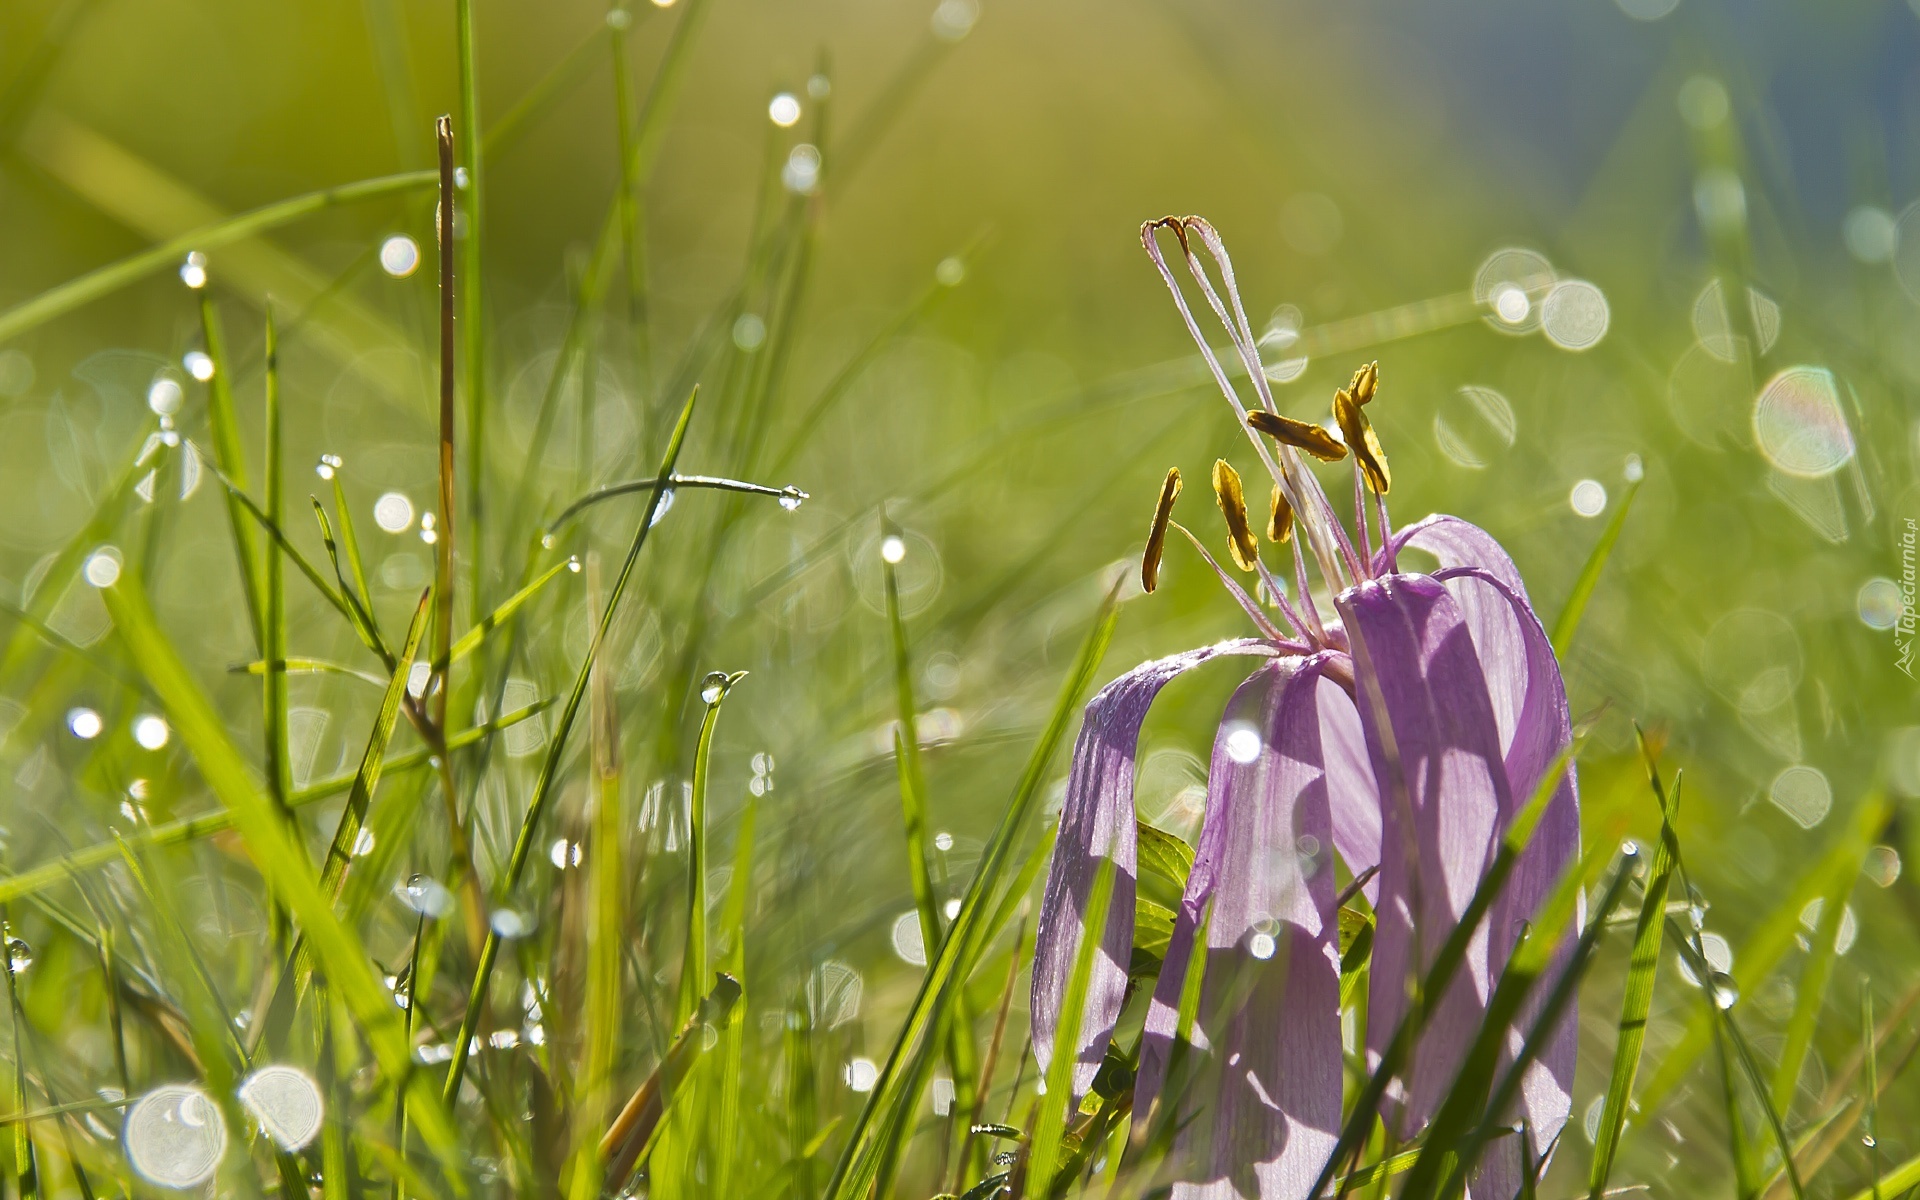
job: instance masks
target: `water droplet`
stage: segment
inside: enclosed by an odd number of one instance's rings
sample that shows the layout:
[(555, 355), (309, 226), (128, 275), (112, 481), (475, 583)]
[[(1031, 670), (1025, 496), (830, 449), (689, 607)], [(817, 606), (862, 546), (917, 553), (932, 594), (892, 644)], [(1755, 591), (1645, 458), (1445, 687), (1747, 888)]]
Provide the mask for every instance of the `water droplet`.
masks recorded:
[(801, 104), (795, 96), (787, 92), (780, 92), (773, 97), (769, 104), (768, 111), (769, 119), (779, 128), (789, 128), (800, 120), (802, 113)]
[(570, 573), (579, 574), (582, 570), (582, 565), (580, 559), (576, 556), (570, 556), (567, 562), (567, 567)]
[(662, 490), (660, 497), (648, 527), (656, 525), (662, 520), (672, 508), (676, 500), (677, 493), (675, 489), (670, 487)]
[(171, 416), (179, 411), (183, 398), (183, 393), (179, 383), (170, 377), (162, 376), (154, 381), (148, 389), (147, 400), (150, 410), (162, 416)]
[(624, 8), (616, 7), (608, 10), (605, 18), (607, 26), (612, 29), (623, 31), (630, 28), (632, 20), (631, 13)]
[(8, 937), (5, 942), (8, 959), (8, 965), (10, 972), (17, 975), (26, 971), (34, 964), (34, 953), (30, 944), (19, 937)]
[(74, 736), (83, 740), (90, 740), (98, 736), (104, 728), (104, 723), (99, 713), (90, 708), (78, 707), (69, 711), (67, 715), (67, 726)]
[(731, 678), (726, 672), (710, 672), (704, 679), (700, 695), (703, 702), (712, 705), (719, 703), (726, 694), (732, 683)]
[(179, 271), (180, 279), (191, 289), (197, 290), (206, 286), (208, 279), (206, 254), (194, 250), (187, 255)]
[(1693, 930), (1697, 932), (1703, 930), (1706, 912), (1705, 907), (1696, 903), (1689, 906), (1688, 913), (1689, 922)]
[(1599, 343), (1608, 329), (1611, 315), (1604, 294), (1595, 284), (1582, 280), (1568, 280), (1557, 284), (1549, 291), (1541, 305), (1541, 327), (1546, 337), (1560, 348), (1572, 351), (1586, 350)]
[(218, 1106), (204, 1091), (188, 1085), (167, 1085), (148, 1092), (128, 1110), (122, 1131), (128, 1162), (139, 1175), (158, 1186), (181, 1189), (194, 1187), (212, 1178), (227, 1147), (227, 1132)]
[(900, 536), (891, 534), (882, 539), (880, 550), (882, 559), (889, 564), (897, 564), (903, 561), (906, 555), (906, 543)]
[(1569, 502), (1574, 512), (1581, 517), (1592, 518), (1604, 511), (1607, 503), (1607, 496), (1605, 488), (1600, 482), (1590, 479), (1584, 479), (1577, 482), (1570, 491)]
[(425, 874), (414, 874), (394, 890), (396, 895), (410, 910), (430, 919), (439, 919), (451, 912), (454, 906), (454, 898), (450, 890), (438, 881)]
[(798, 510), (810, 495), (793, 485), (789, 485), (782, 489), (778, 502), (780, 507), (789, 512)]
[(549, 857), (555, 867), (562, 870), (580, 865), (582, 855), (582, 848), (579, 842), (562, 838), (554, 841), (550, 847)]
[(927, 963), (927, 951), (918, 913), (912, 909), (900, 914), (893, 923), (891, 931), (891, 942), (897, 956), (903, 961), (913, 966), (924, 967)]
[(153, 714), (146, 714), (137, 718), (132, 725), (132, 732), (135, 742), (143, 748), (152, 751), (161, 750), (167, 743), (170, 736), (169, 726), (163, 717)]
[(469, 174), (466, 167), (456, 167), (454, 173), (454, 183), (456, 188), (463, 190), (469, 186)]
[(1645, 472), (1644, 465), (1640, 455), (1636, 453), (1629, 453), (1625, 459), (1623, 469), (1623, 477), (1627, 483), (1637, 483), (1643, 480)]
[(1277, 944), (1274, 938), (1271, 934), (1263, 932), (1255, 932), (1248, 941), (1248, 952), (1256, 959), (1265, 960), (1271, 959), (1276, 952)]
[(1863, 1147), (1870, 1149), (1877, 1147), (1877, 1140), (1871, 1135), (1863, 1135), (1861, 1140)]
[[(1712, 975), (1720, 975), (1731, 971), (1733, 964), (1733, 954), (1731, 946), (1725, 937), (1717, 933), (1707, 932), (1699, 935), (1696, 949), (1701, 952)], [(1678, 963), (1679, 973), (1686, 982), (1693, 986), (1700, 986), (1699, 976), (1695, 973), (1692, 954), (1681, 954)]]
[(962, 901), (956, 897), (948, 900), (943, 907), (944, 916), (950, 921), (957, 919), (962, 907)]
[(872, 1060), (864, 1057), (856, 1057), (849, 1061), (843, 1069), (843, 1078), (849, 1088), (858, 1093), (871, 1092), (878, 1080), (878, 1068)]
[(956, 256), (949, 256), (942, 259), (936, 266), (934, 274), (936, 282), (945, 287), (955, 287), (964, 281), (966, 273), (965, 261)]
[(95, 551), (86, 561), (82, 572), (88, 583), (97, 588), (107, 588), (117, 582), (121, 572), (121, 558), (117, 548), (106, 545)]
[(371, 854), (375, 848), (376, 842), (376, 836), (370, 828), (362, 827), (358, 832), (350, 851), (351, 857), (361, 858)]
[(324, 1110), (322, 1094), (316, 1082), (304, 1072), (291, 1066), (271, 1065), (257, 1070), (244, 1081), (237, 1092), (240, 1103), (281, 1150), (292, 1152), (302, 1149), (316, 1137), (321, 1128)]
[(931, 26), (934, 35), (944, 41), (957, 42), (965, 38), (979, 19), (980, 7), (976, 0), (942, 0), (932, 15)]
[(944, 831), (936, 832), (933, 840), (936, 849), (944, 853), (952, 850), (954, 843), (951, 833)]
[(951, 1112), (956, 1093), (954, 1081), (947, 1077), (936, 1077), (931, 1083), (930, 1096), (932, 1110), (935, 1116), (945, 1117)]
[(1729, 1010), (1738, 1002), (1740, 995), (1739, 988), (1730, 975), (1720, 971), (1713, 976), (1711, 992), (1714, 1005), (1723, 1010)]
[(403, 492), (386, 492), (375, 501), (373, 514), (376, 525), (387, 533), (398, 534), (407, 530), (413, 523), (414, 509), (411, 500)]
[(424, 697), (433, 677), (431, 663), (416, 661), (409, 668), (407, 687), (408, 693), (413, 699), (418, 700)]

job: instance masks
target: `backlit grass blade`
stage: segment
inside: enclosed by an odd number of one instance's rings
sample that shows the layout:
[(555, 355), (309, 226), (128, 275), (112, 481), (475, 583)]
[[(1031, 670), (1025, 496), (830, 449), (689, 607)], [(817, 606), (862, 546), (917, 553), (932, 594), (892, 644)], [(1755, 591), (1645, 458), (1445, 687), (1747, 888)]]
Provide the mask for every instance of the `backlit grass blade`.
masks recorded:
[(1863, 977), (1861, 985), (1861, 1015), (1862, 1049), (1866, 1078), (1863, 1121), (1864, 1135), (1863, 1140), (1868, 1148), (1873, 1185), (1872, 1189), (1875, 1200), (1881, 1200), (1881, 1160), (1878, 1138), (1878, 1098), (1880, 1089), (1872, 993), (1868, 981)]
[(600, 1144), (601, 1158), (608, 1163), (603, 1192), (610, 1194), (619, 1191), (654, 1144), (662, 1127), (661, 1118), (677, 1098), (690, 1071), (698, 1063), (705, 1048), (705, 1030), (726, 1020), (741, 997), (739, 981), (721, 974), (694, 1014), (683, 1026), (659, 1065), (628, 1101), (609, 1127)]
[[(1073, 1092), (1073, 1071), (1077, 1061), (1072, 1053), (1056, 1053), (1047, 1073), (1045, 1094), (1041, 1098), (1030, 1133), (1031, 1140), (1026, 1173), (1030, 1185), (1037, 1185), (1044, 1196), (1054, 1176)], [(1082, 937), (1068, 981), (1060, 1019), (1057, 1045), (1068, 1048), (1077, 1044), (1081, 1014), (1094, 961), (1100, 950), (1100, 939), (1090, 933)], [(1114, 859), (1102, 859), (1085, 907), (1086, 930), (1104, 929), (1116, 873)]]
[(745, 672), (730, 675), (717, 672), (707, 676), (701, 688), (706, 708), (698, 737), (693, 766), (687, 836), (687, 918), (676, 1020), (684, 1023), (697, 1009), (708, 966), (708, 938), (706, 881), (707, 837), (707, 796), (710, 785), (712, 740), (721, 708), (727, 693)]
[(412, 666), (425, 630), (431, 593), (423, 590), (400, 655), (379, 708), (357, 772), (324, 861), (320, 884), (323, 893), (337, 901), (372, 799), (382, 777), (387, 749), (408, 689)]
[(349, 621), (363, 644), (371, 646), (382, 642), (364, 586), (364, 580), (358, 586), (350, 584), (334, 535), (331, 523), (322, 504), (317, 497), (311, 497), (311, 502), (324, 547), (344, 601)]
[[(906, 843), (908, 873), (918, 913), (924, 946), (930, 956), (942, 938), (942, 923), (933, 886), (927, 846), (927, 789), (917, 730), (917, 705), (912, 678), (912, 663), (900, 608), (896, 565), (882, 553), (882, 571), (897, 707), (893, 739)], [(881, 526), (884, 536), (898, 539), (898, 530), (884, 519)]]
[[(204, 349), (213, 367), (206, 391), (209, 427), (218, 470), (243, 490), (247, 487), (246, 460), (240, 437), (233, 387), (231, 358), (228, 352), (224, 330), (209, 290), (201, 288), (199, 305)], [(253, 532), (238, 501), (230, 494), (225, 497), (236, 562), (256, 648), (265, 655), (261, 584)]]
[(848, 1200), (865, 1194), (878, 1171), (883, 1150), (877, 1135), (900, 1109), (916, 1105), (918, 1096), (908, 1087), (909, 1061), (914, 1047), (935, 1028), (947, 1008), (950, 983), (964, 981), (998, 925), (982, 918), (1012, 860), (1014, 844), (1032, 811), (1052, 761), (1066, 735), (1111, 640), (1117, 613), (1117, 589), (1109, 593), (1066, 679), (1006, 809), (985, 847), (953, 927), (931, 959), (874, 1087), (851, 1130), (826, 1192), (830, 1200)]
[(359, 181), (292, 197), (201, 227), (76, 278), (0, 314), (0, 343), (148, 276), (177, 265), (189, 251), (211, 251), (336, 206), (428, 188), (436, 180), (432, 171), (416, 171)]
[(1642, 1051), (1662, 947), (1665, 908), (1677, 853), (1677, 836), (1674, 831), (1680, 804), (1680, 781), (1677, 776), (1671, 800), (1665, 796), (1656, 765), (1649, 761), (1649, 773), (1661, 811), (1661, 833), (1646, 880), (1632, 946), (1613, 1061), (1589, 1174), (1589, 1200), (1599, 1200), (1605, 1191), (1623, 1130)]
[[(1857, 810), (1853, 821), (1806, 873), (1790, 887), (1782, 890), (1780, 903), (1751, 931), (1745, 943), (1736, 949), (1732, 980), (1740, 994), (1750, 994), (1769, 976), (1795, 942), (1800, 930), (1800, 913), (1831, 886), (1835, 873), (1853, 874), (1860, 847), (1872, 845), (1884, 827), (1890, 809), (1886, 797), (1878, 792), (1869, 795)], [(1644, 1111), (1652, 1111), (1686, 1077), (1711, 1039), (1712, 1013), (1699, 1010), (1688, 1023), (1682, 1038), (1667, 1050), (1639, 1100)]]
[(1514, 818), (1502, 838), (1498, 850), (1455, 927), (1448, 932), (1419, 986), (1419, 991), (1346, 1118), (1335, 1147), (1309, 1195), (1317, 1195), (1328, 1186), (1336, 1172), (1362, 1150), (1390, 1084), (1410, 1056), (1428, 1020), (1464, 958), (1479, 925), (1503, 891), (1520, 856), (1524, 852), (1580, 743), (1576, 742), (1563, 749), (1548, 766), (1527, 805)]
[[(483, 599), (479, 588), (484, 554), (480, 553), (486, 491), (483, 478), (487, 427), (487, 348), (482, 249), (485, 224), (485, 155), (480, 112), (477, 44), (472, 0), (454, 0), (459, 111), (459, 161), (466, 177), (457, 201), (464, 218), (460, 250), (458, 301), (466, 405), (465, 514), (476, 532), (466, 595), (469, 620), (477, 618)], [(455, 514), (452, 452), (454, 412), (453, 304), (453, 196), (451, 163), (443, 159), (440, 237), (443, 337), (441, 412), (441, 518), (448, 526), (441, 548), (448, 571), (451, 567), (451, 532)], [(449, 579), (441, 603), (450, 621), (453, 589)], [(445, 656), (445, 638), (437, 635), (435, 661)], [(450, 144), (453, 131), (443, 124), (443, 138)], [(443, 682), (441, 709), (448, 691)]]
[(350, 506), (347, 501), (341, 477), (342, 470), (339, 465), (329, 464), (330, 481), (335, 501), (335, 513), (339, 528), (341, 547), (357, 593), (359, 605), (372, 622), (371, 592)]
[(101, 590), (119, 637), (163, 701), (169, 717), (210, 788), (223, 802), (271, 893), (293, 914), (332, 990), (345, 1001), (388, 1082), (411, 1093), (412, 1117), (436, 1152), (450, 1162), (458, 1142), (451, 1121), (424, 1076), (412, 1071), (411, 1047), (398, 1010), (377, 977), (358, 938), (337, 919), (313, 875), (312, 867), (268, 797), (259, 791), (219, 717), (158, 626), (138, 579), (125, 571), (115, 585)]
[(1820, 900), (1820, 908), (1786, 1032), (1786, 1041), (1772, 1081), (1773, 1104), (1784, 1115), (1789, 1112), (1809, 1050), (1837, 958), (1839, 931), (1868, 846), (1862, 840), (1852, 843), (1857, 853), (1850, 867), (1835, 869), (1829, 886)]
[[(267, 664), (263, 676), (263, 700), (266, 776), (269, 795), (283, 812), (288, 811), (287, 798), (291, 790), (291, 773), (288, 758), (288, 697), (286, 676), (278, 667), (287, 657), (287, 624), (284, 563), (275, 545), (268, 546), (264, 561), (262, 607), (263, 658)], [(279, 365), (275, 317), (271, 304), (266, 308), (265, 337), (265, 515), (274, 528), (284, 528), (284, 473)]]
[[(1625, 896), (1637, 847), (1629, 845), (1617, 859), (1612, 877), (1573, 948), (1564, 971), (1556, 978), (1519, 1052), (1513, 1056), (1486, 1102), (1483, 1121), (1463, 1138), (1439, 1194), (1447, 1197), (1460, 1193), (1494, 1131), (1517, 1105), (1525, 1074), (1544, 1048), (1573, 999), (1612, 917)], [(1558, 938), (1536, 936), (1523, 943), (1515, 952), (1489, 1006), (1489, 1015), (1498, 1007), (1507, 1008), (1496, 1031), (1503, 1031), (1532, 987), (1550, 969)], [(1478, 1092), (1479, 1079), (1490, 1078), (1505, 1034), (1496, 1032), (1469, 1053), (1461, 1078), (1448, 1100)], [(1542, 908), (1539, 928), (1563, 930), (1576, 911), (1584, 870), (1569, 883), (1567, 879)], [(1429, 1145), (1446, 1145), (1455, 1142), (1454, 1129), (1444, 1129), (1438, 1116), (1428, 1129)], [(1420, 1194), (1410, 1179), (1403, 1195), (1410, 1197)], [(1527, 1134), (1522, 1137), (1522, 1159), (1531, 1152)]]
[[(106, 842), (77, 850), (15, 875), (0, 877), (0, 904), (36, 894), (62, 882), (79, 872), (97, 868), (119, 858), (119, 842)], [(221, 810), (150, 826), (126, 836), (125, 844), (135, 847), (182, 845), (234, 828), (232, 814)], [(498, 719), (460, 732), (448, 740), (448, 748), (461, 748), (540, 714), (552, 703), (548, 699), (504, 714)], [(358, 778), (358, 772), (331, 777), (295, 791), (290, 798), (290, 806), (295, 808), (325, 800), (349, 790)], [(425, 766), (432, 752), (421, 750), (386, 759), (386, 775)]]
[[(653, 492), (628, 551), (549, 742), (497, 894), (507, 896), (517, 886), (531, 853), (573, 727), (589, 681), (591, 668), (608, 633), (660, 506), (664, 488)], [(490, 975), (499, 951), (499, 935), (491, 929), (485, 937), (443, 1091), (449, 1103), (459, 1094), (459, 1087), (485, 1002)], [(699, 395), (696, 388), (685, 402), (662, 459), (658, 476), (671, 476), (684, 444)]]
[[(458, 662), (479, 648), (492, 631), (513, 617), (518, 610), (542, 591), (546, 585), (563, 572), (579, 569), (575, 562), (568, 559), (549, 568), (486, 615), (452, 643), (450, 650), (450, 662)], [(446, 663), (436, 663), (436, 670), (445, 670)]]
[(1592, 594), (1619, 537), (1641, 484), (1637, 480), (1628, 487), (1596, 546), (1587, 559), (1553, 627), (1550, 638), (1556, 657), (1564, 662)]

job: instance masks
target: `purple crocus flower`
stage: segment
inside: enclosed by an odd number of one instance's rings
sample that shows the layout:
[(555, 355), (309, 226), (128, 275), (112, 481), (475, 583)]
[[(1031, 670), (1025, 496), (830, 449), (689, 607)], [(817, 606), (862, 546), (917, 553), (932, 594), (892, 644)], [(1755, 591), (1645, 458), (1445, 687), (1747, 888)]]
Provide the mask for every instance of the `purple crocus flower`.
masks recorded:
[[(1150, 538), (1141, 581), (1152, 592), (1168, 528), (1191, 539), (1253, 622), (1257, 635), (1152, 661), (1113, 681), (1088, 704), (1072, 763), (1038, 928), (1031, 1011), (1037, 1058), (1072, 1053), (1075, 1099), (1089, 1091), (1127, 997), (1135, 914), (1136, 838), (1132, 782), (1141, 723), (1160, 688), (1185, 671), (1225, 656), (1257, 661), (1228, 706), (1215, 741), (1196, 856), (1146, 1015), (1132, 1103), (1136, 1122), (1146, 1122), (1162, 1094), (1190, 963), (1204, 967), (1184, 1082), (1166, 1127), (1176, 1130), (1168, 1169), (1176, 1197), (1304, 1198), (1333, 1150), (1341, 1122), (1342, 1044), (1335, 853), (1376, 913), (1365, 1052), (1375, 1066), (1407, 1008), (1410, 981), (1423, 973), (1460, 918), (1509, 824), (1571, 741), (1565, 690), (1551, 646), (1510, 557), (1486, 531), (1440, 514), (1395, 533), (1388, 522), (1388, 462), (1363, 412), (1378, 390), (1377, 366), (1363, 367), (1333, 401), (1340, 434), (1278, 414), (1222, 241), (1203, 219), (1150, 221), (1141, 238), (1273, 483), (1267, 540), (1292, 545), (1292, 597), (1262, 562), (1238, 475), (1223, 460), (1212, 473), (1235, 566), (1258, 576), (1263, 605), (1169, 515), (1181, 481), (1169, 471)], [(1386, 1120), (1400, 1139), (1417, 1135), (1450, 1088), (1520, 932), (1579, 848), (1576, 778), (1569, 763), (1527, 850), (1390, 1094)], [(1522, 1102), (1534, 1160), (1547, 1152), (1569, 1115), (1577, 1021), (1568, 1010), (1523, 1082)], [(1075, 1046), (1054, 1045), (1088, 899), (1103, 858), (1118, 868)], [(1257, 401), (1249, 410), (1204, 336), (1154, 235), (1162, 228), (1175, 237), (1198, 289), (1230, 337)], [(1471, 1183), (1476, 1200), (1506, 1200), (1520, 1188), (1521, 1147), (1511, 1137), (1494, 1142)], [(1353, 455), (1356, 513), (1351, 537), (1301, 455), (1333, 461)], [(1412, 548), (1439, 560), (1431, 574), (1401, 569), (1399, 555)], [(1516, 1053), (1536, 1018), (1529, 1008), (1509, 1036), (1507, 1054)], [(1323, 617), (1308, 581), (1310, 559), (1334, 611)], [(1217, 289), (1194, 249), (1197, 241), (1220, 272)]]

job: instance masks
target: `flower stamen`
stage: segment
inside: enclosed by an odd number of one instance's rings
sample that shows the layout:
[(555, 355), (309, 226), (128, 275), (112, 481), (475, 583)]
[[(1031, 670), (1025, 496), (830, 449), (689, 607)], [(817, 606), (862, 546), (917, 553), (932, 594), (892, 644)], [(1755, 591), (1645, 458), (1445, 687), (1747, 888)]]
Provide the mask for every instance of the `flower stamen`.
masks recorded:
[[(1352, 393), (1345, 388), (1334, 393), (1333, 414), (1349, 447), (1352, 451), (1370, 489), (1377, 494), (1384, 494), (1390, 489), (1390, 476), (1381, 444)], [(1378, 378), (1376, 370), (1371, 378)], [(1367, 395), (1371, 400), (1371, 388)]]
[(1218, 503), (1225, 519), (1229, 534), (1228, 549), (1235, 563), (1242, 571), (1253, 571), (1258, 561), (1258, 541), (1251, 527), (1240, 477), (1233, 467), (1223, 459), (1217, 459), (1212, 472), (1212, 481)]
[(1141, 579), (1143, 590), (1151, 594), (1157, 587), (1159, 569), (1164, 550), (1165, 540), (1173, 506), (1182, 488), (1182, 481), (1178, 467), (1168, 469), (1156, 506), (1141, 566)]
[(1270, 541), (1277, 544), (1285, 544), (1291, 537), (1294, 520), (1293, 511), (1282, 490), (1276, 484), (1272, 491), (1267, 536)]
[(1323, 462), (1338, 462), (1346, 457), (1349, 449), (1320, 425), (1259, 410), (1248, 412), (1247, 421), (1249, 426), (1281, 443), (1303, 450)]

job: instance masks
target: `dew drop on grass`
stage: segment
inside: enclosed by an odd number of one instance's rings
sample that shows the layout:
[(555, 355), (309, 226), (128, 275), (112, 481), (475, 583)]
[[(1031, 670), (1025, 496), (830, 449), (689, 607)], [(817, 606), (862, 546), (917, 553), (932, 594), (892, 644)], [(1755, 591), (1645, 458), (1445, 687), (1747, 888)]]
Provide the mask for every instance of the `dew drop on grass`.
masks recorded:
[(278, 1147), (289, 1152), (300, 1150), (309, 1144), (320, 1131), (324, 1110), (322, 1094), (314, 1080), (298, 1068), (282, 1065), (271, 1065), (258, 1069), (244, 1081), (237, 1093), (242, 1105)]
[(843, 1069), (843, 1078), (850, 1089), (858, 1093), (866, 1093), (872, 1091), (878, 1080), (878, 1068), (872, 1060), (864, 1057), (856, 1057), (848, 1062)]
[(453, 894), (440, 882), (425, 874), (414, 874), (396, 889), (396, 896), (411, 910), (430, 919), (439, 919), (451, 912), (454, 902)]
[(171, 378), (163, 376), (154, 381), (149, 388), (147, 395), (148, 406), (153, 413), (163, 416), (172, 416), (179, 411), (183, 398), (183, 392), (178, 382)]
[(34, 961), (34, 953), (30, 944), (19, 937), (7, 937), (6, 944), (9, 972), (16, 975), (24, 972), (32, 966)]
[[(1711, 975), (1716, 977), (1730, 972), (1733, 966), (1733, 954), (1731, 945), (1723, 935), (1709, 932), (1698, 935), (1699, 948), (1705, 959)], [(1699, 976), (1695, 972), (1691, 955), (1682, 953), (1678, 961), (1679, 972), (1685, 982), (1696, 987), (1700, 986)]]
[(725, 672), (710, 672), (704, 679), (700, 694), (703, 702), (709, 705), (716, 705), (722, 700), (730, 686), (729, 677)]
[(88, 557), (82, 571), (88, 583), (97, 588), (107, 588), (117, 582), (121, 572), (121, 556), (114, 546), (103, 546)]
[(358, 832), (351, 850), (351, 856), (355, 858), (365, 857), (373, 852), (376, 842), (375, 836), (371, 829), (363, 827)]
[(206, 254), (194, 250), (187, 255), (179, 271), (180, 277), (185, 285), (192, 289), (198, 290), (206, 286), (208, 279)]
[(801, 105), (797, 97), (788, 92), (782, 92), (775, 95), (769, 103), (768, 114), (773, 124), (781, 128), (789, 128), (798, 122), (802, 114)]
[(1730, 975), (1720, 971), (1714, 975), (1712, 981), (1712, 997), (1715, 1005), (1722, 1010), (1729, 1010), (1739, 1001), (1740, 993), (1737, 985)]
[(803, 491), (796, 486), (789, 485), (782, 489), (778, 502), (781, 508), (789, 512), (797, 511), (808, 497), (808, 493)]
[(136, 743), (146, 750), (157, 751), (166, 746), (170, 736), (170, 729), (164, 718), (155, 714), (145, 714), (135, 720), (132, 727), (132, 734)]
[(906, 555), (906, 544), (903, 538), (897, 535), (887, 535), (882, 541), (880, 549), (882, 559), (889, 564), (898, 564), (903, 561)]
[(218, 1106), (204, 1091), (188, 1085), (166, 1085), (150, 1091), (129, 1109), (122, 1133), (128, 1162), (141, 1177), (158, 1186), (180, 1189), (198, 1186), (213, 1176), (227, 1147), (227, 1132)]
[(402, 492), (387, 492), (378, 498), (374, 506), (373, 514), (376, 525), (385, 532), (397, 535), (407, 530), (413, 522), (414, 512), (412, 501)]
[(962, 901), (957, 898), (947, 900), (943, 910), (945, 917), (950, 921), (957, 919), (962, 907)]
[(951, 850), (954, 844), (953, 838), (950, 832), (940, 831), (934, 835), (934, 845), (940, 852), (947, 852)]
[(650, 528), (663, 520), (675, 503), (676, 491), (672, 488), (666, 488), (661, 493), (652, 518), (649, 524)]
[(1607, 502), (1606, 488), (1600, 482), (1590, 479), (1584, 479), (1577, 482), (1570, 491), (1569, 502), (1574, 512), (1581, 517), (1590, 518), (1595, 517), (1605, 510)]

